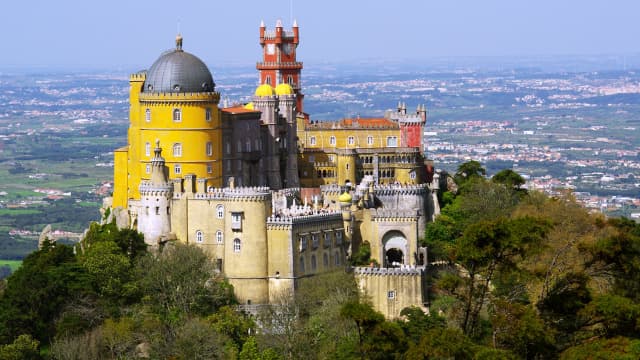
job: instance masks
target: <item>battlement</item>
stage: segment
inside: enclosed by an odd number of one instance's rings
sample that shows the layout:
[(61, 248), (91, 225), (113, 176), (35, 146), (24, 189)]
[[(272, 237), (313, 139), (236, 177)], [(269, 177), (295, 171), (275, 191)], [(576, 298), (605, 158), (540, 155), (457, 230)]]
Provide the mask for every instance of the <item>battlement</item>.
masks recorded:
[(420, 266), (408, 265), (402, 265), (398, 268), (388, 268), (366, 267), (352, 267), (353, 272), (357, 275), (374, 276), (421, 276), (424, 271), (424, 267)]
[(145, 81), (146, 79), (146, 71), (141, 71), (141, 72), (130, 74), (129, 79), (131, 81), (139, 82), (141, 81)]
[(141, 195), (160, 195), (165, 196), (171, 194), (173, 189), (173, 185), (169, 182), (162, 184), (155, 184), (148, 180), (140, 182), (139, 191)]
[(368, 210), (374, 220), (379, 220), (400, 222), (413, 221), (420, 217), (420, 212), (417, 210), (405, 210), (391, 209), (379, 208), (377, 209), (373, 208)]
[(218, 103), (220, 99), (220, 92), (199, 92), (195, 93), (191, 92), (185, 93), (171, 93), (161, 92), (163, 93), (155, 92), (142, 92), (139, 96), (141, 102), (171, 101), (182, 102), (213, 102)]
[(270, 216), (266, 219), (268, 227), (270, 225), (276, 226), (279, 225), (295, 225), (305, 223), (333, 220), (336, 221), (341, 221), (342, 216), (340, 211), (325, 209), (315, 210), (311, 213), (297, 214), (278, 214)]
[(380, 184), (374, 186), (374, 190), (375, 194), (380, 196), (389, 195), (422, 195), (426, 193), (427, 188), (427, 184)]

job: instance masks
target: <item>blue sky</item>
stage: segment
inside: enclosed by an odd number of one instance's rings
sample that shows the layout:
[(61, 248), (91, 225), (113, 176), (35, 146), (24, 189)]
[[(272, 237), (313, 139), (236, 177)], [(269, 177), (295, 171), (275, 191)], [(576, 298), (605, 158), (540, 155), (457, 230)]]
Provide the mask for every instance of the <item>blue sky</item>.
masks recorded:
[(271, 28), (280, 17), (289, 28), (292, 17), (297, 19), (301, 31), (302, 43), (299, 48), (299, 57), (305, 61), (354, 61), (376, 59), (413, 60), (437, 57), (476, 56), (511, 56), (585, 54), (640, 54), (640, 24), (637, 19), (640, 9), (640, 0), (411, 0), (280, 0), (262, 1), (234, 0), (226, 1), (106, 0), (102, 1), (78, 0), (3, 0), (0, 27), (3, 37), (0, 53), (0, 67), (111, 68), (147, 68), (164, 49), (172, 48), (179, 21), (184, 40), (184, 48), (202, 58), (208, 64), (251, 64), (259, 59), (258, 26), (262, 19)]

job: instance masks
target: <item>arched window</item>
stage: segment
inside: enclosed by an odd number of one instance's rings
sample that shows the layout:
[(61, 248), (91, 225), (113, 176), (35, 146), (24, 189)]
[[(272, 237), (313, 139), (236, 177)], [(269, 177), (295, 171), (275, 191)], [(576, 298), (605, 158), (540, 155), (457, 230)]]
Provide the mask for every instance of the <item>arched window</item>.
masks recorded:
[(330, 145), (335, 146), (336, 144), (336, 138), (335, 136), (331, 136), (330, 139)]
[(293, 77), (292, 75), (288, 75), (287, 80), (288, 84), (293, 86), (294, 82), (293, 84)]
[(300, 261), (300, 272), (303, 273), (305, 272), (305, 262), (303, 257), (301, 257), (299, 263)]
[(216, 233), (216, 240), (217, 244), (223, 244), (223, 232), (220, 230), (219, 229)]
[(222, 219), (224, 216), (224, 206), (222, 205), (217, 205), (216, 210), (216, 215), (218, 219)]
[(173, 111), (173, 121), (176, 122), (180, 122), (182, 121), (181, 110), (182, 109), (176, 108)]
[(323, 265), (325, 268), (329, 266), (329, 259), (327, 254), (325, 254), (327, 253), (323, 254)]
[(241, 250), (241, 240), (237, 238), (233, 240), (233, 246), (234, 252), (239, 253)]
[(271, 85), (271, 77), (272, 76), (268, 75), (265, 80), (265, 83)]
[(150, 156), (151, 150), (151, 144), (148, 142), (146, 142), (145, 145), (145, 154), (146, 156)]
[(212, 142), (207, 142), (206, 145), (206, 155), (208, 156), (212, 156), (213, 154), (213, 147)]
[(151, 120), (151, 110), (148, 108), (146, 108), (145, 113), (145, 120), (146, 122), (150, 122)]
[(335, 263), (336, 265), (340, 265), (340, 256), (338, 252), (336, 252), (335, 255)]
[(176, 157), (181, 157), (182, 155), (182, 144), (180, 143), (174, 143), (173, 146), (173, 156)]
[(195, 233), (195, 238), (197, 243), (202, 243), (204, 240), (204, 236), (202, 231), (198, 230)]
[(174, 164), (174, 174), (178, 175), (181, 174), (181, 165), (179, 164)]
[(316, 270), (317, 265), (316, 260), (316, 256), (314, 255), (312, 255), (311, 260), (311, 270), (314, 271)]
[(205, 116), (205, 120), (208, 122), (211, 121), (211, 108), (206, 108)]

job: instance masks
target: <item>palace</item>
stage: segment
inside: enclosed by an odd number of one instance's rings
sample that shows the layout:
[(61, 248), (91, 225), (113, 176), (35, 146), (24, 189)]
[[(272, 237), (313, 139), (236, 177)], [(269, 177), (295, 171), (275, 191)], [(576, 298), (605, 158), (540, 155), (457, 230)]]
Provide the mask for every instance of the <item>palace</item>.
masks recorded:
[(148, 70), (131, 75), (128, 144), (114, 152), (114, 192), (111, 200), (112, 216), (119, 226), (138, 229), (150, 246), (160, 246), (171, 241), (191, 243), (204, 248), (234, 287), (237, 299), (243, 304), (266, 304), (275, 302), (282, 294), (294, 291), (298, 279), (347, 267), (349, 256), (364, 244), (370, 246), (372, 262), (381, 265), (380, 269), (354, 269), (362, 288), (371, 296), (375, 307), (390, 317), (396, 317), (404, 306), (423, 304), (421, 280), (426, 260), (426, 250), (418, 245), (426, 225), (439, 211), (436, 195), (438, 180), (423, 154), (422, 136), (427, 110), (422, 104), (411, 114), (402, 102), (382, 118), (353, 118), (330, 122), (312, 121), (304, 111), (301, 78), (302, 63), (295, 59), (300, 33), (296, 22), (289, 32), (279, 21), (271, 32), (262, 22), (259, 31), (264, 60), (256, 64), (260, 79), (251, 103), (219, 108), (220, 95), (208, 67), (197, 57), (183, 50), (183, 38), (177, 35), (175, 49), (162, 54)]

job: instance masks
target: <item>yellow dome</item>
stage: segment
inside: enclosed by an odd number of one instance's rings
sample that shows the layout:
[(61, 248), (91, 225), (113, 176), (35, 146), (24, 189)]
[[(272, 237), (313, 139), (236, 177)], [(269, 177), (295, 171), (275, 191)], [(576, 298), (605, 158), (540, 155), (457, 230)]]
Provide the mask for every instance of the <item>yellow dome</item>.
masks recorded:
[(254, 110), (254, 103), (252, 102), (250, 102), (244, 105), (244, 109), (253, 110)]
[(294, 94), (294, 90), (293, 90), (292, 86), (286, 83), (280, 83), (282, 84), (278, 84), (275, 89), (276, 95), (280, 96), (281, 95), (290, 95)]
[(349, 203), (352, 201), (352, 197), (346, 190), (344, 193), (339, 196), (338, 200), (342, 203)]
[(273, 96), (274, 94), (274, 89), (268, 84), (263, 84), (259, 86), (258, 86), (255, 92), (255, 96), (262, 97), (269, 96)]

